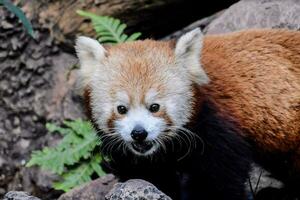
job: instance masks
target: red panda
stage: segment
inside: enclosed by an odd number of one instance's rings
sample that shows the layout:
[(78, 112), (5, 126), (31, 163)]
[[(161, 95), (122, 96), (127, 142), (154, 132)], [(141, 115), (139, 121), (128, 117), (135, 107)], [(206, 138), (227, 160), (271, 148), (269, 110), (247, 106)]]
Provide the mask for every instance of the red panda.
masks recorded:
[(153, 183), (174, 199), (184, 199), (237, 200), (246, 199), (245, 183), (249, 175), (250, 165), (253, 160), (270, 170), (275, 177), (296, 188), (300, 181), (300, 32), (284, 30), (248, 30), (229, 34), (203, 36), (200, 30), (196, 29), (182, 36), (176, 41), (160, 41), (148, 40), (131, 42), (110, 46), (103, 46), (96, 41), (86, 37), (79, 37), (76, 43), (76, 50), (81, 64), (79, 85), (82, 89), (89, 117), (97, 130), (102, 141), (102, 153), (112, 158), (107, 166), (122, 180), (132, 178), (143, 178)]

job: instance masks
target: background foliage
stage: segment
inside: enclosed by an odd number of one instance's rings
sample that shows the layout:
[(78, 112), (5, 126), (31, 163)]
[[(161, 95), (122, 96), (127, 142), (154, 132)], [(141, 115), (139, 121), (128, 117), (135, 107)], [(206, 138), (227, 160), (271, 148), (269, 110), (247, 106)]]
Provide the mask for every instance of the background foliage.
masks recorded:
[(119, 43), (133, 41), (137, 39), (141, 36), (140, 32), (133, 33), (133, 34), (129, 36), (123, 32), (126, 29), (127, 25), (123, 23), (121, 23), (119, 19), (115, 19), (111, 17), (106, 16), (102, 16), (96, 15), (90, 12), (87, 12), (80, 10), (77, 11), (78, 14), (91, 20), (92, 23), (95, 31), (97, 35), (99, 42), (104, 43), (114, 43), (112, 44)]
[(101, 161), (101, 157), (98, 153), (94, 153), (94, 150), (100, 145), (100, 141), (92, 127), (92, 126), (89, 122), (78, 119), (73, 121), (65, 121), (62, 127), (57, 126), (49, 122), (46, 126), (49, 132), (61, 134), (63, 138), (57, 146), (53, 147), (46, 147), (40, 151), (34, 151), (31, 156), (31, 160), (25, 166), (30, 167), (36, 165), (40, 166), (42, 169), (50, 171), (61, 176), (62, 180), (53, 184), (55, 189), (67, 191), (78, 185), (80, 185), (91, 180), (92, 173), (96, 173), (99, 177), (105, 174), (99, 164)]

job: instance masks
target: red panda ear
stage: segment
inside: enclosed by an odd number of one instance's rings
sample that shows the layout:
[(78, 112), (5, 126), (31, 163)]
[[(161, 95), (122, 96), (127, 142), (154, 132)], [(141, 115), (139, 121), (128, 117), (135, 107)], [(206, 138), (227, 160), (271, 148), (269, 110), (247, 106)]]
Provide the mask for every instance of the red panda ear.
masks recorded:
[(81, 88), (85, 88), (88, 84), (92, 75), (99, 66), (101, 62), (105, 57), (106, 50), (104, 48), (98, 41), (88, 37), (81, 36), (77, 38), (75, 47), (76, 51), (78, 57), (80, 62), (79, 79), (80, 79), (79, 86)]
[(210, 81), (202, 66), (200, 62), (201, 58), (201, 54), (203, 43), (203, 37), (204, 37), (200, 29), (198, 28), (197, 28), (185, 34), (179, 38), (176, 44), (175, 53), (176, 63), (182, 67), (186, 68), (193, 81), (201, 85), (206, 84)]
[(82, 36), (81, 36), (77, 38), (75, 47), (77, 55), (81, 63), (87, 61), (94, 60), (101, 61), (105, 56), (105, 52), (106, 52), (103, 46), (96, 40), (88, 37)]

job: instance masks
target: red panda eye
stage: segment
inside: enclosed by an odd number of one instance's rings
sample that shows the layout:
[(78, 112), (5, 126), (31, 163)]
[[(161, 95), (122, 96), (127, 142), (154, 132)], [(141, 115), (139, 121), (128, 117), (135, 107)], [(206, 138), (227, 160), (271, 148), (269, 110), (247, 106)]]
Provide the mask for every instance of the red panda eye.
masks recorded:
[(125, 106), (121, 105), (119, 105), (118, 107), (117, 105), (117, 109), (119, 113), (120, 114), (126, 114), (128, 110)]
[(155, 103), (153, 104), (151, 104), (149, 108), (149, 111), (153, 113), (158, 112), (160, 108), (160, 105)]

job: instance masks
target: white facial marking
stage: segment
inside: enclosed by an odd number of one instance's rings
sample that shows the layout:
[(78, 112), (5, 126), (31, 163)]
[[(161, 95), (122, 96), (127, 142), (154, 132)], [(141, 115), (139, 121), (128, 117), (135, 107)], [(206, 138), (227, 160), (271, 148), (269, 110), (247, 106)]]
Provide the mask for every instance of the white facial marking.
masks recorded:
[(164, 120), (160, 118), (156, 117), (153, 116), (147, 109), (142, 107), (137, 107), (139, 108), (134, 108), (130, 109), (125, 117), (121, 119), (116, 121), (115, 123), (117, 131), (119, 132), (124, 140), (129, 142), (133, 141), (131, 137), (131, 133), (134, 128), (134, 127), (138, 125), (143, 127), (148, 133), (146, 140), (152, 140), (158, 137), (158, 136), (166, 127)]
[(147, 93), (145, 97), (145, 101), (147, 104), (158, 103), (156, 102), (158, 98), (158, 91), (157, 93), (154, 89), (150, 89)]
[(125, 91), (120, 91), (116, 93), (116, 100), (117, 100), (115, 104), (115, 108), (117, 108), (117, 106), (122, 105), (128, 107), (129, 103), (129, 97)]

